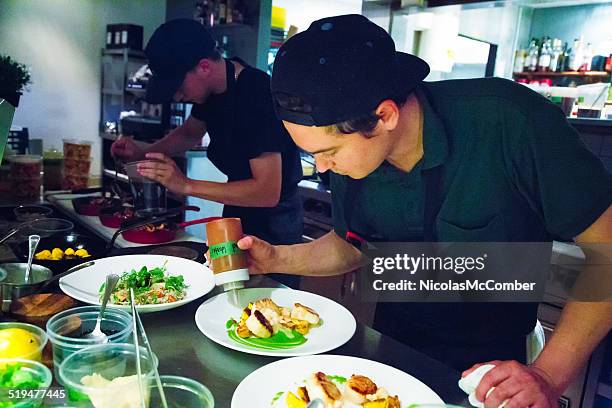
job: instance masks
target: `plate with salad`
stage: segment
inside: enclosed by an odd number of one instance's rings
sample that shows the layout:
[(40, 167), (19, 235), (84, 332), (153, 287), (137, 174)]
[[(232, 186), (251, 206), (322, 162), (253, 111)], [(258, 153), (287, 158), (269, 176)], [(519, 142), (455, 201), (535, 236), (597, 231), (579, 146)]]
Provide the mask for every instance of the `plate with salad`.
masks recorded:
[(96, 305), (100, 304), (102, 295), (104, 291), (104, 283), (107, 275), (113, 273), (119, 275), (120, 279), (110, 298), (108, 306), (130, 310), (129, 288), (134, 288), (136, 304), (139, 312), (143, 313), (160, 311), (179, 307), (205, 295), (214, 288), (214, 275), (209, 268), (199, 263), (182, 258), (163, 255), (149, 255), (128, 255), (105, 258), (96, 260), (94, 265), (75, 272), (61, 279), (59, 283), (61, 290), (68, 295), (83, 302)]

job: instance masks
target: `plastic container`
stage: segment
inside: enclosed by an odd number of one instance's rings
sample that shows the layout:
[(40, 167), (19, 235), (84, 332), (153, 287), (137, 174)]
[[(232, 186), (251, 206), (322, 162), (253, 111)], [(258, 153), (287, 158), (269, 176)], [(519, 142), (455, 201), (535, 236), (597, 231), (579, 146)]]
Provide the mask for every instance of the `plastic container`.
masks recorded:
[(87, 188), (89, 181), (89, 176), (86, 174), (67, 174), (62, 171), (62, 177), (63, 177), (61, 185), (62, 185), (62, 189), (69, 189), (67, 190)]
[(39, 218), (43, 218), (49, 216), (53, 211), (51, 208), (42, 206), (32, 205), (21, 205), (13, 209), (13, 213), (15, 216), (17, 221), (24, 222)]
[[(196, 381), (188, 378), (176, 376), (162, 375), (160, 378), (169, 407), (175, 407), (173, 406), (184, 407), (214, 408), (214, 399), (212, 394), (207, 387)], [(161, 398), (156, 383), (154, 380), (150, 385), (150, 408), (162, 407)]]
[[(48, 340), (47, 334), (40, 328), (31, 324), (15, 322), (0, 323), (0, 340), (8, 342), (9, 348), (15, 347), (15, 350), (7, 350), (5, 347), (0, 354), (0, 358), (18, 358), (35, 361), (41, 361), (42, 357), (42, 352)], [(29, 332), (36, 343), (30, 345), (30, 335), (22, 335), (23, 331)]]
[[(60, 366), (58, 381), (67, 388), (69, 400), (90, 400), (95, 408), (140, 407), (141, 400), (139, 390), (136, 363), (136, 350), (133, 344), (125, 343), (116, 344), (108, 343), (83, 349), (67, 357)], [(144, 347), (140, 347), (141, 378), (146, 405), (148, 405), (150, 385), (154, 377), (154, 370), (159, 360), (155, 355), (150, 356)], [(90, 375), (96, 377), (102, 382), (106, 380), (112, 382), (103, 386), (92, 384)]]
[(223, 286), (224, 290), (239, 289), (244, 287), (244, 281), (249, 280), (248, 265), (246, 255), (238, 248), (237, 243), (243, 236), (243, 232), (240, 219), (238, 218), (223, 218), (218, 220), (210, 222), (206, 224), (206, 234), (208, 242), (211, 267), (215, 276), (215, 282), (217, 286)]
[[(81, 338), (82, 334), (89, 332), (94, 329), (99, 311), (99, 306), (85, 306), (70, 309), (53, 316), (46, 324), (47, 334), (52, 345), (53, 357), (56, 379), (58, 378), (60, 365), (70, 355), (85, 348), (100, 343), (93, 340)], [(107, 338), (109, 343), (126, 343), (132, 331), (132, 316), (123, 310), (107, 308), (101, 323), (102, 331), (109, 334)]]
[(577, 89), (579, 99), (578, 108), (578, 116), (583, 117), (600, 118), (606, 101), (608, 96), (608, 92), (610, 88), (611, 83), (593, 83), (595, 84), (590, 84), (578, 86)]
[(65, 158), (63, 162), (63, 173), (67, 175), (76, 175), (81, 176), (88, 175), (90, 171), (91, 163), (91, 159), (89, 158), (84, 160), (71, 158)]
[(137, 167), (139, 163), (151, 162), (149, 160), (132, 162), (125, 165), (125, 169), (129, 180), (134, 202), (134, 208), (137, 216), (146, 217), (165, 212), (167, 208), (167, 192), (165, 187), (158, 183), (152, 180), (142, 176), (137, 172)]
[(15, 395), (10, 396), (9, 389), (0, 388), (0, 401), (5, 403), (8, 402), (10, 407), (15, 408), (32, 408), (41, 406), (45, 392), (49, 387), (52, 381), (52, 376), (50, 370), (45, 366), (39, 362), (23, 359), (0, 359), (0, 377), (4, 376), (7, 372), (9, 368), (13, 368), (17, 364), (20, 368), (18, 372), (20, 375), (24, 372), (32, 376), (36, 381), (40, 383), (40, 386), (33, 390), (35, 392), (28, 393), (29, 388), (16, 389), (12, 389), (12, 395), (17, 392), (22, 394), (18, 394), (19, 398), (15, 398)]
[(69, 159), (88, 160), (91, 156), (91, 151), (92, 143), (88, 141), (79, 140), (73, 139), (63, 139), (63, 145), (64, 159)]
[(42, 178), (42, 156), (36, 155), (15, 155), (8, 158), (11, 165), (11, 178), (21, 180), (34, 179), (38, 179)]

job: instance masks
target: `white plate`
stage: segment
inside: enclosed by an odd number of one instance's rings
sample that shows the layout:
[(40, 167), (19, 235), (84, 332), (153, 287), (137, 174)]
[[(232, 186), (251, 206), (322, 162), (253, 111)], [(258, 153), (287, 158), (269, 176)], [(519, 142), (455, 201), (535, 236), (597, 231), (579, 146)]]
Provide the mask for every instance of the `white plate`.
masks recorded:
[[(168, 275), (183, 275), (185, 282), (188, 286), (186, 290), (187, 294), (183, 300), (163, 304), (141, 305), (137, 306), (139, 312), (143, 313), (160, 311), (179, 307), (203, 296), (214, 288), (214, 277), (212, 271), (203, 265), (193, 261), (177, 257), (147, 254), (149, 255), (127, 255), (104, 258), (95, 260), (95, 265), (79, 270), (59, 280), (59, 286), (64, 293), (80, 301), (99, 306), (99, 289), (105, 281), (107, 275), (113, 273), (120, 275), (133, 269), (139, 269), (143, 266), (150, 268), (161, 267), (165, 261)], [(107, 306), (130, 310), (130, 305), (116, 305), (109, 303)]]
[[(308, 355), (322, 353), (336, 348), (344, 344), (351, 339), (356, 329), (356, 321), (352, 314), (340, 304), (321, 296), (307, 292), (289, 289), (273, 288), (251, 288), (237, 291), (239, 298), (238, 302), (234, 302), (231, 296), (231, 292), (223, 293), (205, 301), (198, 309), (195, 316), (196, 323), (201, 332), (213, 341), (228, 348), (252, 354), (283, 357)], [(239, 319), (243, 308), (251, 302), (262, 298), (271, 298), (278, 306), (289, 307), (298, 302), (315, 310), (320, 316), (323, 322), (321, 326), (311, 329), (306, 336), (307, 341), (303, 344), (291, 349), (265, 350), (236, 343), (228, 337), (226, 323), (230, 318)]]
[[(331, 355), (320, 355), (285, 359), (274, 362), (260, 368), (248, 375), (238, 386), (233, 395), (231, 403), (231, 408), (257, 407), (286, 408), (285, 393), (272, 405), (272, 401), (277, 393), (292, 391), (295, 395), (297, 387), (303, 385), (303, 381), (314, 373), (320, 371), (328, 375), (342, 376), (348, 379), (354, 374), (367, 376), (380, 387), (384, 387), (391, 395), (398, 395), (402, 407), (406, 407), (412, 404), (443, 404), (442, 399), (429, 387), (414, 377), (395, 368), (373, 361), (349, 356)], [(357, 405), (344, 404), (344, 408), (355, 407)]]

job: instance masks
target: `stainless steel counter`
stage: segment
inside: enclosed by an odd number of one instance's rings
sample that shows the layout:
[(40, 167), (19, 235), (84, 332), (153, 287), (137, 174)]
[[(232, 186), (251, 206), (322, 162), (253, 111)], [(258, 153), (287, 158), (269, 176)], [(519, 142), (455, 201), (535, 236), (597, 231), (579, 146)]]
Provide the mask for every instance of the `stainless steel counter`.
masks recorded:
[[(279, 359), (275, 358), (247, 354), (225, 348), (206, 338), (197, 328), (194, 318), (195, 312), (203, 301), (199, 300), (183, 307), (164, 312), (141, 315), (153, 349), (160, 361), (159, 368), (161, 374), (186, 376), (202, 383), (210, 389), (215, 399), (215, 407), (230, 407), (232, 395), (239, 383), (249, 374), (258, 368)], [(326, 354), (337, 354), (354, 356), (374, 360), (397, 368), (419, 379), (433, 389), (445, 402), (469, 406), (466, 396), (457, 386), (460, 373), (376, 331), (358, 323), (355, 335), (347, 344)], [(277, 282), (262, 276), (252, 278), (248, 285), (252, 287), (281, 287)], [(219, 293), (218, 289), (206, 297), (211, 297)]]

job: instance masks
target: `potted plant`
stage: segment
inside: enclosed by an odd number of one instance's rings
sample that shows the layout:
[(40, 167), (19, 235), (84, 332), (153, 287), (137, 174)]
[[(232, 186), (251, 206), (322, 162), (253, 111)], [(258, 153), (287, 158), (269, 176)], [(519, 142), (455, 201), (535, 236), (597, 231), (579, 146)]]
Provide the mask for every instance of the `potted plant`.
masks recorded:
[(20, 97), (23, 91), (27, 90), (27, 86), (31, 83), (31, 77), (27, 66), (16, 61), (9, 56), (0, 54), (0, 98), (4, 99), (17, 108)]

